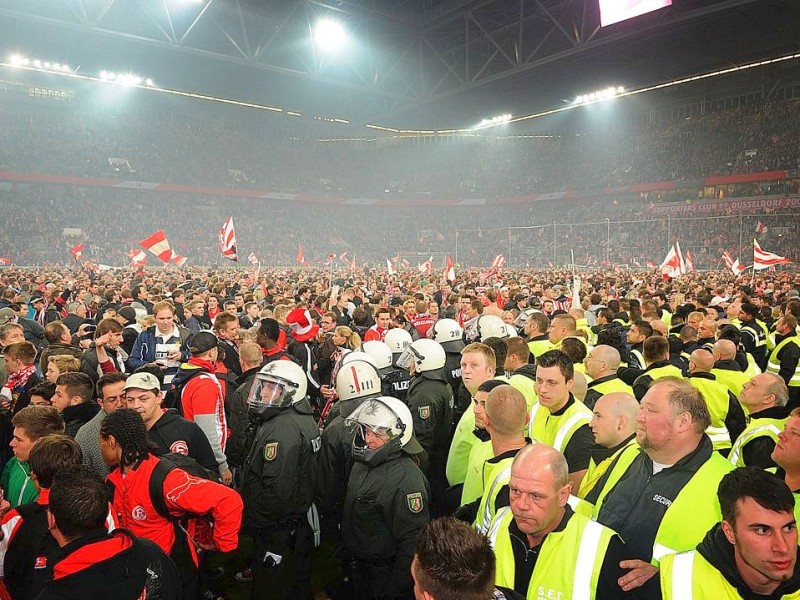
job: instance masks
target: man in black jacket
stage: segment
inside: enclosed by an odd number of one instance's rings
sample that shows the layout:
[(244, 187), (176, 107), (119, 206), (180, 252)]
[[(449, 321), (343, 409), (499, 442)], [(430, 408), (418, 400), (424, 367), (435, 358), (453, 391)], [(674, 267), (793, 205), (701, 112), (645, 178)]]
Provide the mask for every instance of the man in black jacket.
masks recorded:
[(61, 414), (65, 423), (65, 434), (74, 438), (80, 428), (91, 420), (100, 409), (98, 405), (92, 401), (94, 385), (90, 377), (83, 372), (70, 372), (59, 375), (56, 384), (56, 392), (52, 399), (53, 404)]
[(207, 437), (197, 424), (182, 417), (173, 409), (161, 409), (162, 395), (158, 380), (152, 373), (134, 373), (127, 379), (124, 387), (127, 406), (141, 415), (148, 432), (148, 439), (157, 446), (155, 454), (179, 453), (193, 458), (199, 464), (213, 473), (218, 473), (217, 461)]
[(135, 537), (124, 529), (108, 533), (105, 525), (108, 512), (107, 491), (102, 481), (82, 467), (57, 474), (53, 481), (47, 518), (53, 536), (61, 549), (54, 570), (54, 575), (36, 599), (41, 600), (62, 600), (66, 598), (78, 600), (93, 600), (99, 598), (113, 598), (117, 600), (137, 600), (142, 597), (151, 600), (178, 600), (181, 595), (180, 580), (176, 566), (157, 545), (148, 540)]

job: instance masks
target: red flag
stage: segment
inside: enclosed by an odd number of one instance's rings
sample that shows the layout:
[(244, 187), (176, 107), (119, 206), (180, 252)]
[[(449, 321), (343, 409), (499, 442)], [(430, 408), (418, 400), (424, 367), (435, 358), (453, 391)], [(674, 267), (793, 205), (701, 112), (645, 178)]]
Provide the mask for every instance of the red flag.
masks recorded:
[(347, 251), (346, 251), (339, 255), (338, 260), (341, 262), (346, 263), (347, 261)]
[(761, 270), (776, 266), (776, 265), (785, 264), (790, 262), (787, 258), (779, 255), (762, 250), (758, 243), (754, 238), (754, 263), (753, 268), (756, 270)]
[(131, 266), (145, 266), (147, 263), (147, 256), (142, 250), (138, 249), (133, 249), (126, 254), (131, 260)]
[(767, 229), (768, 231), (767, 225), (760, 221), (759, 220), (755, 228), (755, 232), (758, 234), (761, 234), (766, 233)]
[(685, 267), (681, 258), (676, 249), (675, 245), (673, 245), (661, 265), (661, 270), (662, 274), (672, 278), (676, 278), (683, 274)]
[(188, 259), (187, 257), (177, 254), (173, 254), (171, 261), (172, 263), (177, 265), (177, 266), (181, 267), (185, 265)]
[(695, 270), (692, 256), (690, 251), (687, 250), (685, 257), (685, 274)]
[(238, 261), (234, 226), (232, 216), (224, 223), (220, 231), (219, 238), (221, 252), (224, 257), (235, 262)]
[(0, 266), (10, 266), (12, 263), (11, 259), (6, 257), (0, 257)]
[(387, 258), (386, 260), (388, 275), (393, 275), (397, 272), (393, 265), (390, 259)]
[(302, 266), (305, 266), (306, 262), (304, 258), (304, 254), (302, 245), (299, 245), (298, 253), (297, 255), (297, 259), (298, 263)]
[(495, 269), (503, 267), (506, 263), (506, 259), (504, 258), (503, 254), (498, 254), (493, 260), (490, 266)]
[(448, 253), (446, 265), (444, 272), (444, 278), (448, 281), (455, 281), (456, 277), (455, 275), (454, 264), (451, 256)]
[(165, 263), (169, 263), (173, 256), (173, 253), (169, 243), (163, 230), (157, 230), (154, 234), (139, 243), (141, 246), (156, 256)]
[(76, 262), (80, 260), (82, 256), (82, 253), (84, 248), (84, 244), (82, 242), (72, 247), (71, 253), (73, 257)]

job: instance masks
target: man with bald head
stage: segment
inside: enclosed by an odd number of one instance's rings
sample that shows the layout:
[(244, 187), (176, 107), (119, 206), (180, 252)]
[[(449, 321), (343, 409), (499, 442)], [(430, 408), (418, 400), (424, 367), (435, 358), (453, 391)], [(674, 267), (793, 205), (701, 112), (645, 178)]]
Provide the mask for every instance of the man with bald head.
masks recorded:
[(736, 359), (737, 353), (737, 349), (736, 345), (733, 341), (725, 339), (720, 339), (712, 346), (712, 353), (715, 362), (711, 372), (719, 382), (725, 385), (735, 396), (739, 396), (745, 383), (751, 379), (750, 375), (743, 372), (739, 363)]
[(532, 441), (523, 434), (529, 417), (526, 400), (522, 393), (510, 385), (504, 384), (491, 389), (486, 398), (483, 423), (490, 436), (492, 456), (484, 462), (482, 472), (483, 477), (482, 496), (474, 502), (463, 506), (457, 511), (456, 516), (473, 524), (479, 532), (486, 533), (498, 509), (508, 506), (508, 486), (511, 464), (518, 451)]
[(666, 323), (658, 319), (656, 319), (649, 322), (654, 335), (659, 335), (663, 337), (667, 337), (668, 333), (668, 327)]
[(790, 411), (787, 406), (789, 399), (789, 391), (781, 376), (768, 372), (757, 375), (745, 384), (739, 396), (739, 402), (747, 412), (749, 421), (745, 430), (735, 440), (728, 459), (736, 466), (754, 466), (765, 469), (777, 466), (771, 456), (777, 442), (779, 433), (783, 430), (788, 419)]
[(702, 393), (707, 405), (711, 416), (711, 424), (706, 431), (711, 440), (715, 450), (727, 457), (729, 453), (733, 442), (742, 432), (746, 426), (745, 414), (735, 395), (724, 385), (716, 380), (715, 376), (711, 372), (714, 365), (713, 355), (705, 349), (697, 349), (690, 354), (689, 365), (689, 382)]
[(593, 598), (603, 600), (626, 598), (626, 593), (619, 588), (618, 580), (625, 574), (624, 567), (631, 555), (624, 543), (614, 531), (574, 511), (571, 505), (567, 462), (559, 452), (544, 444), (533, 444), (521, 449), (512, 463), (510, 485), (510, 506), (499, 511), (488, 533), (497, 559), (496, 585), (508, 587), (528, 598)]
[(577, 331), (577, 324), (574, 318), (568, 314), (559, 314), (552, 318), (548, 331), (548, 339), (555, 348), (559, 349), (564, 338), (571, 337), (576, 337)]
[(641, 407), (631, 393), (621, 392), (611, 392), (599, 398), (593, 409), (593, 416), (590, 426), (597, 446), (590, 450), (590, 461), (589, 468), (581, 483), (577, 496), (584, 499), (612, 463), (620, 454), (638, 453), (638, 444), (636, 440), (636, 417)]
[(713, 345), (715, 342), (715, 337), (717, 329), (717, 322), (712, 318), (705, 318), (698, 325), (698, 341), (699, 346), (710, 351), (712, 350)]
[(589, 352), (584, 361), (587, 375), (591, 378), (584, 401), (584, 403), (589, 409), (593, 409), (594, 405), (601, 396), (614, 392), (624, 392), (633, 395), (633, 388), (618, 378), (617, 373), (621, 360), (619, 352), (616, 348), (606, 345), (598, 345)]

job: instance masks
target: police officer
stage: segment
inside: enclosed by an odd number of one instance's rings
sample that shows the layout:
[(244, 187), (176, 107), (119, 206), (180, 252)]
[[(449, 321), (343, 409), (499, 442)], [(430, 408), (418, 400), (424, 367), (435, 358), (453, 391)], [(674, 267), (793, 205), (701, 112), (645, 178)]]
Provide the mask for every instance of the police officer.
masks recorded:
[(437, 502), (441, 494), (447, 486), (445, 472), (451, 432), (453, 428), (453, 397), (451, 388), (446, 379), (444, 369), (446, 357), (444, 349), (437, 342), (427, 339), (420, 339), (412, 343), (398, 360), (398, 365), (403, 366), (408, 365), (412, 378), (406, 401), (411, 412), (416, 437), (429, 456), (430, 464), (427, 474), (431, 487), (433, 501)]
[(387, 331), (384, 341), (389, 347), (392, 353), (392, 369), (386, 376), (381, 377), (385, 383), (390, 396), (404, 401), (406, 397), (411, 380), (411, 376), (408, 369), (398, 366), (397, 360), (407, 347), (413, 341), (411, 335), (403, 329), (399, 328), (394, 328)]
[(453, 319), (442, 319), (434, 323), (430, 331), (430, 337), (441, 345), (445, 352), (445, 376), (452, 389), (454, 401), (454, 423), (456, 423), (465, 410), (469, 407), (471, 400), (471, 395), (462, 384), (461, 373), (461, 351), (465, 346), (463, 328)]
[(362, 344), (361, 350), (373, 358), (381, 380), (381, 395), (386, 395), (394, 397), (393, 392), (391, 378), (389, 377), (396, 369), (393, 365), (393, 355), (389, 346), (383, 341), (374, 340)]
[[(373, 364), (363, 360), (352, 360), (340, 368), (336, 376), (337, 414), (325, 427), (321, 434), (322, 446), (318, 464), (318, 473), (316, 483), (316, 503), (322, 516), (323, 532), (336, 538), (341, 518), (347, 483), (352, 466), (352, 446), (354, 431), (344, 426), (344, 420), (367, 399), (381, 396), (381, 381), (377, 370)], [(368, 344), (383, 344), (375, 341)]]
[(410, 570), (417, 535), (429, 520), (429, 489), (424, 476), (410, 456), (422, 452), (421, 446), (413, 437), (413, 422), (410, 411), (401, 401), (386, 396), (365, 401), (346, 421), (355, 431), (352, 449), (354, 462), (348, 483), (342, 522), (342, 540), (352, 574), (352, 597), (358, 599), (404, 600), (412, 596), (413, 585)]
[(255, 539), (255, 553), (251, 567), (255, 581), (253, 596), (260, 598), (311, 598), (310, 579), (310, 555), (313, 543), (313, 534), (307, 515), (312, 505), (318, 456), (321, 445), (320, 435), (307, 396), (307, 380), (303, 368), (291, 361), (273, 361), (262, 368), (256, 376), (248, 398), (249, 412), (257, 427), (245, 459), (242, 493), (245, 505), (244, 523)]

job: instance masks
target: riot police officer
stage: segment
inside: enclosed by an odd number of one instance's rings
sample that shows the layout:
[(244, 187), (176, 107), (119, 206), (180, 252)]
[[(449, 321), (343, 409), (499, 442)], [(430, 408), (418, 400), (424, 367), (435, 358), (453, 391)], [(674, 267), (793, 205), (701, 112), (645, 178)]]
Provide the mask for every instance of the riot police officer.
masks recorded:
[(354, 461), (347, 488), (342, 521), (342, 542), (352, 570), (352, 597), (359, 599), (404, 600), (413, 596), (410, 570), (417, 534), (429, 522), (429, 491), (426, 479), (411, 457), (422, 450), (413, 436), (413, 421), (409, 409), (399, 400), (387, 397), (365, 400), (346, 420), (355, 432), (352, 447)]
[(408, 369), (398, 366), (397, 360), (404, 351), (412, 342), (412, 337), (405, 329), (394, 328), (387, 331), (384, 341), (389, 347), (392, 353), (392, 370), (386, 376), (382, 378), (385, 383), (388, 384), (389, 396), (405, 401), (410, 383), (411, 377)]
[(259, 598), (311, 598), (310, 581), (310, 557), (314, 534), (309, 523), (308, 514), (313, 502), (318, 455), (321, 445), (320, 434), (307, 395), (307, 378), (302, 368), (292, 361), (274, 361), (263, 367), (255, 378), (247, 401), (254, 432), (243, 468), (242, 496), (245, 504), (244, 525), (254, 537), (255, 555), (250, 571), (255, 580), (253, 596)]

